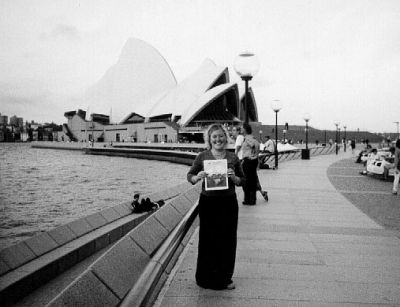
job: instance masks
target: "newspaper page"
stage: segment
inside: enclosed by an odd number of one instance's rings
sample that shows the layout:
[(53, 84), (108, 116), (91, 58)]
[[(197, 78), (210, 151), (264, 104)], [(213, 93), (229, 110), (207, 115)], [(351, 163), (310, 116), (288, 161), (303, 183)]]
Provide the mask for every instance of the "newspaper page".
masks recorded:
[(217, 190), (221, 190), (228, 189), (228, 185), (227, 164), (227, 159), (222, 159), (220, 160), (204, 160), (204, 170), (207, 174), (205, 181), (205, 191)]

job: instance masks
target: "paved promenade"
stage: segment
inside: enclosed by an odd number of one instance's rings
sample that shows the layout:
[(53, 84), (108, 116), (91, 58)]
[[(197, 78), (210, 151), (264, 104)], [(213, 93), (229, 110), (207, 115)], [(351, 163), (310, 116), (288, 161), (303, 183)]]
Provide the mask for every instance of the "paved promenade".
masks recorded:
[[(225, 306), (229, 307), (260, 306), (400, 306), (400, 240), (393, 231), (386, 230), (372, 220), (358, 209), (336, 190), (327, 177), (327, 168), (334, 162), (350, 156), (349, 152), (336, 155), (311, 157), (310, 161), (294, 160), (282, 163), (278, 171), (259, 170), (261, 184), (269, 191), (270, 202), (266, 204), (258, 194), (257, 206), (244, 206), (240, 205), (236, 269), (233, 279), (236, 284), (236, 290), (215, 291), (202, 289), (195, 284), (194, 276), (197, 253), (197, 234), (193, 237), (155, 305), (164, 307), (183, 306)], [(242, 194), (238, 188), (240, 204), (242, 200)]]

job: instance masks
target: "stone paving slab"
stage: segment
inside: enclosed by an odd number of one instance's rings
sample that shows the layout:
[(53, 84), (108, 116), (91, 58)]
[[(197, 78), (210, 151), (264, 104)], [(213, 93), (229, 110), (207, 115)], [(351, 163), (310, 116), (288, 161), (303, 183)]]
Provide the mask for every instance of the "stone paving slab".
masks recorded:
[(171, 285), (167, 295), (170, 297), (200, 296), (217, 297), (224, 297), (233, 299), (242, 299), (275, 300), (308, 301), (326, 303), (334, 303), (389, 304), (396, 305), (400, 304), (400, 293), (396, 284), (371, 283), (331, 282), (313, 281), (281, 280), (273, 279), (261, 279), (235, 278), (236, 288), (234, 291), (215, 291), (203, 289), (199, 289), (193, 280), (177, 280)]
[[(356, 207), (332, 185), (327, 176), (327, 168), (334, 162), (351, 156), (342, 153), (341, 155), (331, 155), (311, 157), (309, 161), (295, 160), (283, 162), (277, 171), (269, 170), (259, 170), (260, 184), (269, 191), (270, 202), (266, 203), (260, 194), (257, 195), (257, 206), (239, 206), (238, 242), (235, 273), (233, 277), (237, 289), (230, 291), (214, 291), (199, 288), (195, 283), (194, 277), (197, 258), (197, 234), (193, 237), (154, 306), (212, 306), (400, 306), (400, 240), (397, 233), (383, 228)], [(241, 189), (237, 189), (239, 204), (243, 197)], [(343, 180), (339, 175), (335, 180)]]

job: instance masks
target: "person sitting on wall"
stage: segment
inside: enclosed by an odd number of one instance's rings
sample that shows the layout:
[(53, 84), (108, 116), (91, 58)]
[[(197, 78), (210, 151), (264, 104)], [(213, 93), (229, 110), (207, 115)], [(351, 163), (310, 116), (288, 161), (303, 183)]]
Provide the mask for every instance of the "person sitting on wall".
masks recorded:
[(390, 169), (391, 169), (395, 168), (394, 159), (395, 151), (395, 147), (390, 147), (389, 152), (390, 150), (390, 154), (386, 157), (383, 158), (388, 162), (388, 163), (383, 166), (384, 168), (383, 176), (383, 180), (388, 180), (389, 174)]
[(368, 165), (380, 157), (378, 156), (377, 152), (377, 149), (375, 148), (373, 148), (368, 156), (368, 159), (364, 162), (365, 170), (364, 170), (359, 174), (366, 175), (368, 174), (367, 169)]
[(161, 207), (165, 204), (165, 200), (160, 200), (156, 202), (151, 201), (150, 198), (142, 199), (139, 203), (139, 200), (140, 194), (135, 194), (133, 200), (131, 204), (132, 208), (132, 213), (140, 213), (147, 212), (159, 209)]
[(274, 141), (269, 137), (271, 136), (266, 136), (266, 140), (267, 139), (265, 143), (264, 144), (265, 146), (263, 152), (270, 153), (271, 153), (271, 154), (275, 152), (275, 145)]

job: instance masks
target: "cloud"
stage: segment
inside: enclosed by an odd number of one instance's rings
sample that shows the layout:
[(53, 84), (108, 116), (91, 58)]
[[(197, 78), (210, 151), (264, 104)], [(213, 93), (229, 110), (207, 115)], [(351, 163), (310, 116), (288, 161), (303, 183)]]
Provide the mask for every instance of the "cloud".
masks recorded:
[(25, 119), (23, 120), (33, 120), (41, 122), (55, 121), (60, 122), (63, 120), (62, 115), (64, 110), (61, 108), (68, 105), (57, 96), (47, 90), (37, 88), (36, 91), (28, 88), (19, 87), (15, 85), (2, 82), (0, 82), (0, 113), (9, 116), (16, 115)]
[(80, 39), (80, 35), (79, 31), (75, 26), (63, 24), (57, 24), (52, 30), (48, 32), (44, 32), (40, 34), (40, 39), (45, 40), (55, 40), (59, 38), (63, 38), (68, 40), (75, 41)]

